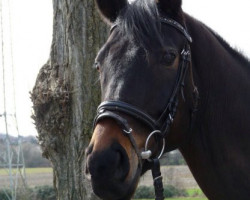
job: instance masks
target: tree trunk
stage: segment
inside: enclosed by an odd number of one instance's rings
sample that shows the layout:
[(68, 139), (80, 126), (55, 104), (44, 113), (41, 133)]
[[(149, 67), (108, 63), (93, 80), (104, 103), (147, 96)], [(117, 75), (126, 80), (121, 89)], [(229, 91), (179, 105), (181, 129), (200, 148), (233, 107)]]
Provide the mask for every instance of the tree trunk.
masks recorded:
[(92, 67), (97, 51), (106, 38), (107, 34), (107, 28), (101, 21), (96, 11), (93, 0), (53, 0), (54, 17), (53, 28), (53, 39), (51, 48), (50, 59), (41, 69), (38, 75), (36, 83), (32, 93), (32, 99), (34, 107), (34, 118), (39, 135), (38, 137), (43, 151), (43, 155), (51, 161), (53, 169), (54, 179), (54, 184), (57, 194), (57, 198), (61, 200), (65, 199), (70, 200), (97, 199), (92, 194), (89, 184), (84, 175), (84, 167), (85, 149), (88, 144), (92, 131), (92, 124), (93, 118), (96, 112), (96, 107), (100, 100), (99, 92), (98, 76)]

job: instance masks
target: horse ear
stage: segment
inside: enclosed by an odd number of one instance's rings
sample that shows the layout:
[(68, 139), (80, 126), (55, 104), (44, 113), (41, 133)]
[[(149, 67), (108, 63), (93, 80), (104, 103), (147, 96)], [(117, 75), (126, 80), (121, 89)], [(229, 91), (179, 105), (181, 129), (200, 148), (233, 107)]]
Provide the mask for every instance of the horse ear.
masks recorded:
[(120, 11), (128, 5), (128, 1), (126, 0), (96, 0), (96, 3), (100, 12), (103, 16), (105, 20), (106, 20), (110, 23), (113, 23), (116, 19), (118, 16)]
[(161, 11), (172, 16), (179, 15), (181, 11), (182, 1), (183, 0), (156, 0)]

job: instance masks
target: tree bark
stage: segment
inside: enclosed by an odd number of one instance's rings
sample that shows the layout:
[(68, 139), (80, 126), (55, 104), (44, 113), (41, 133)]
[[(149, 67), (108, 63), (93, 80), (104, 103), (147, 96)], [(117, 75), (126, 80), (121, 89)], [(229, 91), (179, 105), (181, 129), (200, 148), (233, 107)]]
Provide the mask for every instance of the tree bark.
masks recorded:
[(53, 38), (51, 48), (50, 59), (41, 69), (39, 73), (31, 96), (33, 103), (35, 123), (38, 131), (38, 136), (44, 156), (50, 160), (52, 164), (54, 177), (54, 185), (57, 195), (57, 199), (64, 200), (96, 199), (90, 191), (90, 186), (84, 175), (84, 167), (85, 149), (88, 144), (92, 131), (92, 124), (93, 118), (96, 112), (96, 107), (100, 100), (100, 91), (98, 81), (98, 76), (92, 67), (97, 51), (106, 39), (107, 33), (107, 27), (102, 23), (96, 10), (93, 0), (53, 0), (53, 6), (54, 12), (53, 21)]

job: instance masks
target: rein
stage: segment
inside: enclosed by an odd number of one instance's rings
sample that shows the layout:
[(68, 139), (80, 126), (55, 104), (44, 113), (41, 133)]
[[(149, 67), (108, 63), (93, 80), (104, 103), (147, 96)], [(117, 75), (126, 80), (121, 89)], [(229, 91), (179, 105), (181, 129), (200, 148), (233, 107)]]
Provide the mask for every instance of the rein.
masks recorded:
[[(181, 53), (180, 62), (177, 73), (175, 85), (166, 107), (159, 118), (155, 119), (143, 111), (136, 107), (132, 105), (125, 102), (119, 101), (107, 101), (103, 102), (99, 105), (97, 110), (97, 114), (94, 121), (94, 128), (101, 119), (107, 118), (111, 118), (115, 120), (118, 125), (122, 128), (123, 132), (129, 139), (138, 157), (138, 168), (142, 170), (142, 161), (145, 160), (151, 163), (151, 169), (154, 182), (155, 194), (156, 197), (155, 200), (164, 200), (162, 178), (160, 168), (160, 164), (159, 160), (164, 152), (165, 148), (165, 137), (169, 134), (170, 127), (174, 120), (179, 100), (178, 97), (181, 93), (183, 97), (183, 91), (185, 84), (185, 80), (187, 72), (187, 69), (191, 61), (191, 56), (189, 43), (191, 43), (192, 39), (185, 28), (180, 24), (172, 19), (159, 17), (159, 20), (164, 24), (169, 25), (173, 27), (184, 35), (187, 41)], [(133, 131), (129, 125), (126, 119), (119, 115), (120, 113), (128, 115), (132, 117), (136, 120), (140, 121), (149, 127), (152, 131), (149, 135), (146, 141), (144, 151), (141, 152), (138, 147), (132, 134)], [(151, 150), (148, 150), (148, 144), (152, 136), (159, 136), (162, 140), (162, 148), (158, 156), (154, 158), (151, 158), (152, 154)], [(111, 27), (111, 31), (118, 25), (116, 24)]]

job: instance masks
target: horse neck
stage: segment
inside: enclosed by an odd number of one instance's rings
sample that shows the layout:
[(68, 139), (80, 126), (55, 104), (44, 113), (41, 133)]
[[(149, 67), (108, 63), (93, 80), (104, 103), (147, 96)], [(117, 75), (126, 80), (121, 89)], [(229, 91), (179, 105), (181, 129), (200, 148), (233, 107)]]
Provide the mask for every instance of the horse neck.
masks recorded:
[(241, 56), (218, 37), (208, 28), (201, 23), (188, 16), (187, 17), (187, 27), (193, 39), (191, 47), (194, 81), (198, 88), (200, 96), (198, 110), (196, 114), (193, 130), (190, 134), (189, 142), (180, 149), (197, 181), (209, 198), (214, 199), (231, 199), (237, 195), (227, 192), (235, 189), (231, 187), (233, 180), (227, 175), (230, 173), (238, 176), (240, 182), (245, 179), (244, 176), (250, 178), (245, 172), (250, 163), (245, 161), (250, 154), (249, 141), (249, 135), (250, 125), (249, 121), (250, 105), (250, 83), (249, 79), (250, 75), (250, 65), (248, 61)]
[[(195, 83), (198, 88), (200, 96), (199, 105), (199, 113), (200, 117), (198, 121), (200, 122), (204, 121), (212, 127), (217, 127), (218, 125), (227, 127), (228, 123), (233, 123), (240, 124), (239, 120), (243, 118), (247, 119), (250, 111), (250, 92), (249, 94), (250, 86), (250, 62), (232, 48), (218, 36), (213, 33), (210, 29), (201, 23), (191, 18), (187, 18), (192, 22), (188, 23), (188, 28), (193, 38), (193, 43), (191, 44), (192, 62), (192, 67)], [(235, 130), (230, 130), (230, 132), (235, 132)], [(215, 131), (207, 129), (207, 131)], [(240, 126), (243, 128), (246, 126)]]

